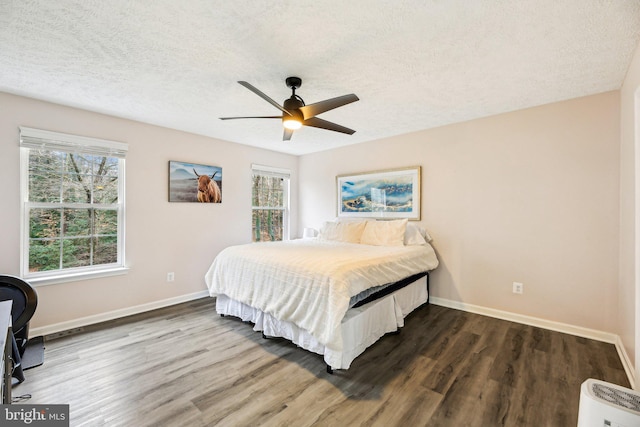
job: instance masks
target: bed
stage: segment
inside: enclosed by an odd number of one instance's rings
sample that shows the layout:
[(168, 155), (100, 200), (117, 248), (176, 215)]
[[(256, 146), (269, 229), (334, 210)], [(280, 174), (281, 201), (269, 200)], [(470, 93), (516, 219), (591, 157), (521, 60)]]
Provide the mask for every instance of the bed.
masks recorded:
[(438, 261), (427, 233), (405, 220), (385, 221), (326, 222), (317, 238), (275, 242), (254, 243), (229, 247), (220, 252), (213, 261), (205, 277), (210, 295), (216, 298), (216, 311), (222, 315), (234, 316), (254, 324), (254, 329), (263, 333), (264, 337), (282, 337), (309, 351), (323, 355), (329, 373), (336, 369), (348, 369), (354, 359), (386, 333), (394, 332), (404, 325), (404, 317), (428, 300), (428, 272), (437, 267)]

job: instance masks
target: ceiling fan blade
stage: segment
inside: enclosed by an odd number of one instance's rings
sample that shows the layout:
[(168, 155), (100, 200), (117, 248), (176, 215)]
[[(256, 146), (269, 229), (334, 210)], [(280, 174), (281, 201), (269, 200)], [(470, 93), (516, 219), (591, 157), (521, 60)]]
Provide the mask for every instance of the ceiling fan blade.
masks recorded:
[(300, 107), (300, 111), (301, 111), (305, 119), (308, 119), (314, 117), (319, 114), (342, 106), (360, 100), (355, 94), (346, 95), (322, 101), (312, 104), (306, 106)]
[(241, 119), (256, 119), (260, 118), (275, 119), (282, 119), (282, 116), (247, 116), (243, 117), (222, 117), (218, 119), (222, 120)]
[(283, 137), (283, 141), (288, 141), (290, 140), (292, 136), (294, 131), (290, 129), (285, 128), (284, 131)]
[(345, 127), (316, 117), (311, 118), (303, 121), (303, 125), (313, 127), (334, 131), (343, 133), (351, 135), (356, 131)]
[(292, 115), (291, 114), (286, 110), (279, 104), (271, 98), (255, 87), (249, 83), (245, 81), (238, 81), (238, 83), (250, 90), (271, 104), (283, 112), (288, 115)]

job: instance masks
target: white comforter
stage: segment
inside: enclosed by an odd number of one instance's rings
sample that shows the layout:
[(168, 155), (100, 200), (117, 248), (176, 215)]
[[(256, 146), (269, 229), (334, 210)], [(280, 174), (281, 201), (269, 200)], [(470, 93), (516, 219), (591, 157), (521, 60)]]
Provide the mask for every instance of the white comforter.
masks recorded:
[(321, 343), (332, 350), (342, 351), (342, 344), (340, 324), (348, 308), (350, 298), (367, 288), (397, 281), (414, 274), (434, 269), (439, 264), (434, 251), (430, 245), (389, 247), (364, 245), (311, 239), (280, 242), (255, 243), (225, 248), (215, 259), (205, 277), (211, 297), (221, 294), (270, 314), (278, 319), (291, 322), (307, 331)]

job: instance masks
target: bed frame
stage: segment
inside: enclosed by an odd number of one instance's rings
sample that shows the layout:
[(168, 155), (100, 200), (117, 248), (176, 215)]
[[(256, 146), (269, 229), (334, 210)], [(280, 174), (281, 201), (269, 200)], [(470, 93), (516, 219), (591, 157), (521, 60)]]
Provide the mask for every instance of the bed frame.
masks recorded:
[(429, 302), (429, 273), (424, 272), (393, 283), (356, 304), (348, 310), (342, 322), (343, 350), (337, 351), (327, 348), (304, 330), (289, 322), (277, 320), (271, 315), (222, 295), (216, 296), (216, 311), (222, 316), (233, 316), (254, 324), (254, 330), (262, 333), (263, 338), (284, 338), (307, 350), (324, 356), (327, 371), (330, 375), (337, 369), (348, 369), (354, 359), (387, 333), (399, 333), (399, 328), (404, 327), (404, 318), (417, 308)]

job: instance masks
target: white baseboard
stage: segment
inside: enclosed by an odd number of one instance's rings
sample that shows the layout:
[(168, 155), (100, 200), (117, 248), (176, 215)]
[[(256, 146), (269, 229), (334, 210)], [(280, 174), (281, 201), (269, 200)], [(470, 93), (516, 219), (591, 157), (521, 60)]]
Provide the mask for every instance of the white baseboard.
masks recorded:
[(209, 292), (205, 290), (198, 292), (140, 305), (98, 314), (58, 323), (30, 329), (29, 334), (31, 336), (47, 335), (82, 327), (102, 322), (116, 319), (157, 309), (202, 298), (209, 296)]
[(622, 364), (624, 368), (630, 383), (632, 389), (636, 390), (635, 371), (632, 364), (628, 354), (624, 346), (621, 338), (618, 335), (615, 344), (616, 348)]
[(635, 390), (635, 376), (633, 365), (630, 360), (619, 335), (592, 329), (577, 326), (519, 314), (465, 303), (431, 296), (429, 300), (431, 304), (437, 305), (514, 322), (542, 328), (545, 329), (614, 344), (631, 385)]

